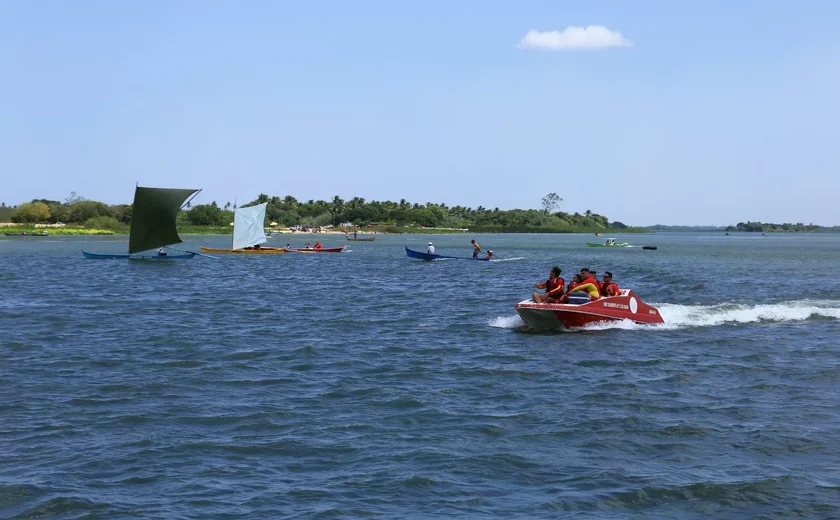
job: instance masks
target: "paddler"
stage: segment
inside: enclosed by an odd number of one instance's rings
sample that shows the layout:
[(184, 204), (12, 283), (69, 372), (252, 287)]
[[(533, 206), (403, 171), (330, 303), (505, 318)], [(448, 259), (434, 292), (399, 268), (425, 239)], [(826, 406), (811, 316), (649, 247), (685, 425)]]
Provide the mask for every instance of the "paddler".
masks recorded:
[(474, 249), (473, 254), (473, 258), (477, 258), (478, 254), (482, 251), (479, 245), (475, 240), (471, 240), (471, 244), (473, 245)]
[(434, 247), (432, 242), (429, 242), (428, 245), (426, 253), (429, 254), (435, 254), (435, 247)]
[(561, 269), (557, 266), (553, 266), (550, 271), (548, 280), (542, 283), (535, 284), (536, 288), (546, 289), (544, 294), (536, 293), (533, 294), (533, 301), (536, 303), (560, 303), (563, 299), (565, 281), (560, 277)]

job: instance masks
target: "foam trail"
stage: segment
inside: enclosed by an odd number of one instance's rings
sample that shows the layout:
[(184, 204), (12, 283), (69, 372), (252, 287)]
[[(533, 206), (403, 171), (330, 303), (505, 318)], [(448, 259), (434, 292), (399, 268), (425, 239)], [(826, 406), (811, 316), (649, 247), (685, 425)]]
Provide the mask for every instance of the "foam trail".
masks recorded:
[(525, 259), (525, 257), (513, 257), (511, 258), (495, 259), (488, 260), (491, 262), (500, 262), (515, 261)]
[(524, 321), (517, 315), (511, 316), (499, 316), (489, 321), (488, 325), (492, 327), (510, 329), (514, 329), (524, 327), (525, 325)]
[(708, 327), (729, 324), (742, 324), (768, 322), (791, 322), (802, 321), (817, 317), (835, 319), (840, 319), (840, 301), (828, 300), (819, 301), (813, 300), (798, 300), (780, 303), (751, 305), (728, 303), (706, 306), (699, 306), (668, 304), (655, 304), (666, 323), (658, 325), (646, 325), (629, 322), (603, 322), (585, 326), (586, 330), (625, 329), (652, 330), (671, 330), (695, 327)]

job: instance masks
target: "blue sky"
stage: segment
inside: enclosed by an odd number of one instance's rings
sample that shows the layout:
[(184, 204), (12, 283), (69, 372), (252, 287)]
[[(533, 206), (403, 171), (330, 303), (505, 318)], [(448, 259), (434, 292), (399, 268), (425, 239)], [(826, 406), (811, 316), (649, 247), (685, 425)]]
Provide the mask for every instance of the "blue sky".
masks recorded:
[[(546, 192), (560, 193), (565, 211), (593, 211), (630, 224), (728, 224), (750, 219), (840, 225), (840, 145), (840, 2), (826, 1), (583, 2), (537, 1), (312, 2), (234, 1), (66, 2), (0, 2), (0, 201), (13, 205), (40, 197), (63, 200), (70, 192), (111, 203), (130, 202), (134, 185), (203, 188), (199, 202), (248, 201), (261, 192), (306, 200), (342, 196), (508, 208), (536, 208)], [(601, 26), (626, 44), (607, 48), (540, 49), (519, 45), (529, 31), (559, 32), (544, 38), (566, 38), (566, 27)]]

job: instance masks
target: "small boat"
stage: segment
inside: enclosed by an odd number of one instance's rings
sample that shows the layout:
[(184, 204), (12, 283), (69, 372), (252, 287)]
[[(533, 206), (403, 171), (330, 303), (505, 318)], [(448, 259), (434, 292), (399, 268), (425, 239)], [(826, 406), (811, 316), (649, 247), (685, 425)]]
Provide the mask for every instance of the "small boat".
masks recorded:
[(347, 236), (345, 240), (352, 241), (374, 241), (376, 237), (351, 237)]
[(40, 237), (49, 236), (47, 232), (33, 233), (20, 232), (18, 233), (12, 233), (6, 232), (4, 236), (11, 237)]
[(647, 246), (643, 246), (642, 249), (647, 250), (657, 250), (657, 246), (649, 245), (645, 245)]
[(206, 253), (262, 255), (273, 254), (282, 254), (286, 252), (285, 248), (269, 247), (264, 248), (259, 245), (267, 241), (264, 224), (267, 203), (263, 203), (253, 206), (236, 208), (234, 215), (234, 226), (231, 249), (212, 248), (201, 246), (200, 250)]
[(345, 246), (339, 246), (341, 247), (327, 248), (287, 248), (287, 251), (291, 252), (300, 253), (339, 253), (344, 250)]
[(434, 254), (412, 250), (405, 246), (406, 255), (410, 258), (425, 260), (455, 259), (458, 260), (468, 260), (489, 261), (491, 258), (483, 257), (474, 258), (470, 257), (458, 257)]
[(622, 243), (617, 243), (615, 238), (607, 238), (603, 244), (599, 243), (586, 242), (587, 246), (592, 247), (628, 247), (629, 243), (626, 242)]
[(570, 304), (536, 303), (532, 300), (525, 300), (515, 305), (515, 309), (519, 315), (530, 327), (538, 329), (551, 329), (581, 327), (591, 323), (629, 320), (636, 323), (645, 324), (660, 324), (665, 322), (658, 309), (641, 301), (632, 290), (620, 290), (618, 295), (611, 297), (607, 297), (581, 304)]
[[(128, 254), (97, 253), (82, 251), (85, 258), (92, 259), (167, 260), (165, 261), (188, 259), (201, 254), (182, 250), (181, 254), (169, 254), (164, 251), (164, 247), (183, 242), (177, 232), (176, 219), (178, 212), (202, 190), (198, 189), (175, 189), (142, 187), (136, 186), (132, 210), (132, 217), (129, 237)], [(142, 253), (157, 248), (159, 253)]]

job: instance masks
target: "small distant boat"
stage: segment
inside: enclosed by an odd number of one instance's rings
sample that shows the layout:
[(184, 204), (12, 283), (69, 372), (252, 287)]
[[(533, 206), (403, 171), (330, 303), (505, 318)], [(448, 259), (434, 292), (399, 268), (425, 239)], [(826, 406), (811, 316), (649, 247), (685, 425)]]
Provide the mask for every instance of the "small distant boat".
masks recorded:
[(586, 242), (587, 246), (592, 247), (628, 247), (629, 243), (626, 242), (622, 243), (617, 243), (615, 238), (607, 238), (603, 244), (599, 243)]
[(374, 241), (376, 237), (370, 236), (372, 237), (354, 237), (346, 236), (346, 240), (351, 241)]
[(6, 232), (4, 236), (11, 237), (40, 237), (49, 236), (47, 232), (43, 231), (39, 233), (25, 233), (27, 232), (12, 233)]
[[(97, 253), (82, 251), (85, 258), (92, 259), (173, 260), (191, 259), (200, 253), (186, 251), (171, 255), (164, 251), (164, 247), (183, 242), (177, 232), (176, 217), (179, 211), (202, 190), (198, 189), (174, 189), (141, 187), (136, 185), (129, 238), (128, 254)], [(160, 249), (158, 253), (142, 253), (156, 248)]]
[(570, 304), (536, 303), (532, 300), (525, 300), (515, 305), (515, 309), (526, 324), (537, 329), (551, 329), (581, 327), (591, 323), (628, 320), (643, 324), (659, 324), (664, 323), (664, 319), (656, 308), (641, 301), (632, 290), (620, 290), (619, 295), (600, 299), (581, 304)]
[(410, 258), (425, 260), (453, 259), (462, 260), (468, 260), (489, 261), (491, 258), (483, 257), (478, 257), (474, 258), (470, 257), (458, 257), (434, 254), (412, 250), (405, 246), (406, 255)]
[(264, 226), (265, 214), (267, 203), (262, 203), (254, 206), (236, 208), (234, 215), (234, 226), (231, 249), (212, 248), (201, 246), (200, 250), (206, 253), (264, 255), (269, 254), (282, 254), (286, 252), (285, 248), (264, 247), (259, 246), (267, 241)]
[(642, 249), (647, 250), (657, 250), (657, 246), (650, 245), (646, 245), (645, 247), (644, 245)]
[(327, 248), (287, 248), (286, 250), (290, 252), (301, 253), (339, 253), (344, 250), (345, 246), (339, 246), (341, 247)]

